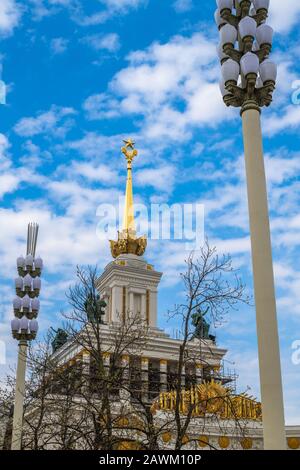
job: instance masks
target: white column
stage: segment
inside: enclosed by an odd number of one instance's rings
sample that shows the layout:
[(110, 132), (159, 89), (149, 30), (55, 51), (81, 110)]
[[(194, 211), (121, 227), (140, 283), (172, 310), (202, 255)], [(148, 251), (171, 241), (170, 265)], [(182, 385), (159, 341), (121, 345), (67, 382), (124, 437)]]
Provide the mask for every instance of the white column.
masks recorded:
[(110, 353), (108, 352), (103, 352), (102, 355), (103, 361), (103, 365), (106, 370), (107, 373), (110, 365)]
[(129, 294), (129, 304), (128, 309), (129, 307), (129, 312), (130, 314), (134, 314), (134, 293), (130, 291)]
[(116, 291), (116, 287), (112, 287), (111, 292), (111, 320), (112, 322), (116, 321), (116, 314), (117, 304), (116, 302), (117, 298)]
[(247, 109), (242, 114), (247, 183), (250, 226), (253, 270), (256, 311), (256, 316), (259, 358), (260, 379), (262, 404), (264, 442), (264, 448), (268, 450), (273, 449), (286, 449), (286, 443), (281, 373), (279, 345), (273, 270), (266, 183), (263, 153), (260, 114), (257, 109)]
[(25, 376), (26, 370), (27, 348), (27, 340), (19, 340), (18, 357), (17, 370), (16, 381), (15, 398), (14, 407), (13, 422), (12, 437), (12, 441), (11, 450), (21, 450), (22, 437), (23, 417), (24, 396), (25, 392)]
[(141, 360), (141, 370), (142, 390), (142, 399), (143, 403), (147, 403), (149, 399), (149, 359), (146, 357), (142, 357)]
[(90, 389), (90, 353), (87, 351), (83, 351), (82, 356), (82, 393), (84, 394), (89, 393)]
[(110, 288), (109, 298), (107, 299), (109, 299), (108, 312), (108, 323), (110, 324), (112, 321), (112, 289)]
[(129, 292), (129, 310), (131, 314), (134, 312), (134, 301), (133, 292)]
[(182, 365), (181, 381), (181, 386), (184, 387), (185, 383), (186, 374), (185, 365)]
[(109, 323), (110, 321), (109, 314), (110, 316), (110, 298), (107, 292), (103, 298), (103, 299), (106, 303), (106, 305), (105, 310), (104, 308), (105, 314), (103, 320), (105, 322)]
[[(121, 361), (122, 366), (124, 370), (123, 371), (123, 382), (126, 386), (128, 389), (130, 385), (130, 379), (129, 360), (129, 356), (127, 355), (123, 355)], [(127, 390), (121, 387), (120, 392), (120, 399), (126, 401), (127, 403), (130, 399), (130, 392)]]
[(196, 363), (195, 368), (196, 378), (196, 382), (197, 384), (201, 384), (203, 381), (203, 365), (200, 363)]
[(168, 366), (167, 360), (163, 359), (161, 359), (160, 362), (160, 391), (162, 392), (167, 391), (167, 364)]
[(118, 286), (113, 286), (112, 291), (112, 321), (115, 322), (120, 321), (121, 318), (122, 320), (122, 287)]
[(146, 294), (141, 294), (141, 318), (146, 321)]
[(151, 290), (149, 296), (150, 307), (149, 322), (149, 326), (154, 327), (158, 326), (157, 325), (157, 291), (155, 290)]
[[(110, 352), (106, 351), (104, 352), (102, 352), (102, 358), (104, 371), (104, 377), (105, 381), (109, 376), (110, 368)], [(100, 391), (100, 396), (101, 394), (101, 389)]]

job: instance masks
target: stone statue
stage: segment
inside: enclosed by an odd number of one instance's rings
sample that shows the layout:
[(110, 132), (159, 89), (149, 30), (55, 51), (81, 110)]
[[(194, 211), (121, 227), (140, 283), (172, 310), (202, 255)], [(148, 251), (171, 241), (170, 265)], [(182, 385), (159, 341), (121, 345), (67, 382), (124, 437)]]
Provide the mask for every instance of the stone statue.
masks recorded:
[(53, 341), (51, 342), (52, 348), (53, 353), (57, 351), (60, 347), (66, 343), (68, 339), (68, 333), (64, 330), (60, 328), (59, 328), (56, 330), (52, 329), (55, 333), (55, 335)]
[(105, 309), (107, 305), (105, 301), (100, 299), (100, 297), (98, 293), (96, 296), (91, 293), (90, 293), (85, 303), (85, 309), (87, 316), (89, 322), (98, 322), (102, 324), (103, 324), (102, 316), (106, 315), (105, 314)]
[(204, 318), (207, 313), (209, 309), (209, 307), (208, 306), (206, 310), (203, 314), (199, 308), (195, 313), (193, 313), (191, 317), (192, 319), (192, 324), (195, 328), (192, 338), (193, 340), (194, 338), (201, 339), (206, 339), (210, 340), (215, 341), (215, 336), (209, 334), (210, 325), (206, 320), (205, 318)]

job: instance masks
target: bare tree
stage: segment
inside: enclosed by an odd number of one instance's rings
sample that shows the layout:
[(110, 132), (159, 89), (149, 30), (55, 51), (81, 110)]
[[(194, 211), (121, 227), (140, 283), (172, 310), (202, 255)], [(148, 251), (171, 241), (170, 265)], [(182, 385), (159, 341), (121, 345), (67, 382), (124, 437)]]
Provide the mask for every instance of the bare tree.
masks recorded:
[[(206, 394), (204, 382), (196, 404), (189, 394), (195, 384), (195, 378), (191, 377), (189, 383), (183, 380), (183, 368), (206, 361), (201, 348), (210, 346), (214, 337), (207, 335), (203, 328), (205, 315), (216, 326), (224, 321), (226, 314), (240, 303), (249, 303), (249, 298), (245, 293), (245, 287), (234, 270), (229, 256), (218, 257), (215, 249), (206, 242), (197, 258), (191, 253), (186, 262), (187, 270), (182, 276), (186, 300), (169, 313), (170, 317), (180, 319), (183, 338), (178, 343), (178, 360), (173, 377), (168, 377), (169, 393), (173, 393), (175, 406), (162, 417), (156, 412), (160, 388), (154, 393), (147, 388), (138, 365), (128, 358), (140, 358), (149, 341), (149, 329), (141, 317), (128, 311), (125, 319), (119, 315), (119, 321), (112, 324), (104, 324), (104, 304), (97, 291), (97, 268), (77, 268), (78, 282), (66, 293), (71, 309), (62, 313), (64, 329), (68, 338), (67, 344), (52, 355), (53, 332), (48, 334), (44, 341), (29, 349), (29, 375), (26, 389), (23, 448), (36, 449), (56, 448), (61, 449), (117, 449), (125, 441), (149, 450), (161, 449), (162, 437), (171, 430), (175, 435), (174, 449), (181, 449), (187, 433), (193, 434), (196, 407), (202, 410), (201, 418), (197, 419), (197, 426), (205, 429), (208, 420), (222, 428), (221, 410), (225, 407), (232, 409), (232, 418), (242, 436), (246, 425), (238, 414), (228, 391), (221, 387), (212, 395)], [(61, 362), (65, 349), (87, 353), (89, 360), (88, 367), (79, 360)], [(0, 400), (6, 403), (5, 408), (8, 415), (11, 405), (11, 397), (0, 391)]]
[[(205, 315), (216, 326), (222, 323), (230, 310), (235, 309), (237, 305), (242, 303), (249, 304), (250, 299), (245, 291), (245, 287), (232, 265), (232, 261), (229, 255), (219, 256), (215, 247), (211, 248), (207, 239), (196, 258), (193, 252), (186, 261), (186, 272), (181, 275), (184, 287), (185, 301), (181, 304), (176, 306), (169, 314), (170, 319), (176, 317), (181, 322), (182, 340), (179, 349), (176, 378), (174, 385), (174, 389), (178, 398), (175, 406), (176, 438), (175, 449), (181, 448), (192, 418), (195, 405), (190, 402), (184, 420), (180, 408), (180, 402), (179, 398), (184, 387), (183, 380), (183, 368), (189, 363), (205, 362), (202, 352), (202, 346), (210, 344), (203, 331), (203, 320)], [(188, 346), (195, 335), (195, 324), (192, 320), (198, 312), (200, 325), (198, 331), (199, 337), (199, 349), (197, 353)], [(213, 400), (225, 398), (222, 396), (216, 396)]]
[[(92, 449), (114, 449), (120, 439), (114, 430), (121, 428), (118, 423), (126, 411), (128, 415), (128, 401), (130, 401), (129, 371), (127, 365), (123, 365), (123, 357), (127, 355), (140, 355), (143, 348), (146, 344), (148, 331), (148, 327), (140, 316), (128, 311), (126, 317), (126, 321), (120, 317), (118, 322), (113, 325), (104, 325), (102, 318), (102, 301), (99, 297), (96, 284), (98, 276), (96, 268), (88, 267), (87, 269), (77, 268), (78, 283), (70, 288), (67, 296), (72, 309), (69, 313), (64, 313), (69, 339), (89, 354), (92, 368), (91, 384), (87, 386), (83, 383), (81, 387), (82, 405), (84, 409), (89, 429), (85, 435), (91, 436), (90, 445)], [(115, 404), (117, 396), (122, 398), (116, 414)], [(82, 376), (83, 380), (89, 381), (89, 377)], [(109, 363), (106, 359), (109, 354)], [(112, 406), (115, 408), (113, 413)]]
[(13, 416), (13, 407), (15, 384), (15, 371), (11, 371), (11, 372), (1, 379), (0, 386), (0, 424), (1, 446), (4, 450), (10, 449), (11, 445), (12, 422)]

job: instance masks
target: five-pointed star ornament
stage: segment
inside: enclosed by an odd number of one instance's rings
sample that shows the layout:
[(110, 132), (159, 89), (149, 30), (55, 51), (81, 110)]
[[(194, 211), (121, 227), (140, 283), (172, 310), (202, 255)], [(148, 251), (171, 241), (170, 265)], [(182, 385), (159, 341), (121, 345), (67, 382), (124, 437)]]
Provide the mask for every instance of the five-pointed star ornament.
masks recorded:
[(130, 147), (130, 148), (134, 149), (133, 148), (135, 144), (135, 142), (131, 139), (126, 139), (128, 140), (123, 140), (123, 141), (125, 144), (126, 148)]

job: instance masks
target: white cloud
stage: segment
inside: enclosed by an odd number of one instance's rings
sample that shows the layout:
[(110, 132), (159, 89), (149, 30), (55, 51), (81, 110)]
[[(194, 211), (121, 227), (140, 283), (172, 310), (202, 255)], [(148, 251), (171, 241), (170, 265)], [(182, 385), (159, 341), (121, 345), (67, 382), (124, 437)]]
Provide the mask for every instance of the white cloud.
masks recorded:
[(294, 178), (300, 175), (300, 159), (299, 153), (294, 154), (290, 154), (284, 155), (284, 150), (282, 150), (281, 154), (279, 153), (275, 155), (266, 154), (265, 157), (266, 170), (268, 179), (268, 185), (274, 184), (279, 185), (285, 182), (287, 182), (292, 178)]
[[(39, 208), (38, 205), (33, 202), (24, 205), (20, 211), (0, 209), (0, 222), (3, 227), (1, 231), (2, 246), (0, 249), (0, 254), (3, 265), (0, 268), (2, 279), (11, 279), (15, 274), (15, 257), (24, 252), (26, 245), (25, 237), (28, 222), (34, 220), (40, 224), (40, 230), (38, 244), (38, 251), (44, 259), (46, 272), (51, 273), (58, 273), (63, 278), (75, 272), (75, 267), (77, 263), (81, 264), (94, 263), (98, 261), (97, 254), (100, 247), (106, 245), (96, 237), (96, 221), (89, 223), (82, 220), (80, 212), (76, 218), (74, 214), (58, 216), (52, 213), (49, 207), (45, 206)], [(4, 265), (7, 268), (5, 273)]]
[(135, 175), (135, 181), (138, 185), (143, 186), (150, 186), (159, 191), (168, 192), (172, 192), (173, 187), (175, 182), (175, 173), (176, 175), (175, 167), (170, 165), (162, 165), (155, 168), (148, 168), (139, 170)]
[(102, 0), (102, 4), (103, 2), (107, 7), (118, 10), (128, 8), (136, 8), (142, 4), (145, 3), (145, 0)]
[(0, 5), (0, 34), (5, 35), (10, 35), (14, 29), (19, 23), (21, 16), (21, 9), (20, 5), (14, 0), (1, 0)]
[[(32, 166), (30, 165), (30, 161), (26, 160), (26, 165), (24, 166), (14, 167), (11, 158), (9, 151), (11, 145), (8, 139), (4, 134), (0, 134), (0, 200), (6, 193), (13, 193), (19, 186), (21, 182), (29, 182), (33, 183), (36, 182), (36, 175), (32, 171)], [(35, 149), (31, 148), (30, 150), (32, 151)], [(40, 177), (40, 181), (42, 181), (42, 177)]]
[(97, 34), (86, 36), (80, 41), (86, 44), (87, 44), (91, 47), (96, 51), (105, 50), (112, 53), (118, 51), (120, 48), (120, 39), (117, 33), (110, 33), (105, 35), (101, 34)]
[(75, 141), (66, 142), (64, 147), (78, 151), (81, 156), (88, 158), (99, 159), (99, 157), (109, 162), (109, 157), (111, 153), (116, 151), (116, 142), (121, 142), (128, 136), (124, 135), (117, 135), (107, 136), (95, 133), (96, 132), (87, 132), (82, 138)]
[(0, 199), (2, 198), (4, 194), (14, 192), (17, 188), (19, 184), (20, 180), (20, 178), (15, 174), (5, 172), (7, 173), (1, 173), (0, 176)]
[[(218, 89), (219, 71), (214, 44), (203, 35), (196, 33), (190, 37), (178, 36), (173, 37), (169, 42), (162, 44), (155, 42), (145, 50), (132, 52), (128, 57), (129, 65), (117, 73), (109, 85), (107, 93), (102, 93), (89, 97), (84, 104), (85, 109), (89, 112), (88, 117), (94, 119), (102, 119), (129, 114), (135, 114), (141, 117), (139, 122), (144, 136), (149, 139), (183, 140), (190, 137), (192, 129), (206, 125), (215, 126), (223, 120), (234, 115), (225, 109)], [(106, 104), (111, 105), (109, 114), (105, 109)]]
[(85, 162), (74, 162), (69, 171), (71, 175), (75, 175), (78, 177), (83, 177), (90, 181), (101, 182), (105, 184), (109, 184), (111, 185), (117, 183), (117, 172), (113, 171), (107, 164), (94, 165), (93, 163)]
[(2, 171), (8, 168), (9, 168), (10, 164), (11, 164), (8, 152), (9, 147), (10, 149), (10, 144), (7, 138), (4, 134), (0, 133), (0, 171)]
[(52, 155), (50, 151), (41, 149), (38, 145), (34, 144), (31, 140), (27, 140), (22, 146), (24, 153), (20, 158), (20, 162), (25, 166), (34, 170), (41, 165), (45, 161), (49, 162), (52, 161)]
[(91, 95), (85, 100), (83, 104), (83, 108), (86, 113), (86, 117), (90, 120), (105, 119), (110, 119), (119, 116), (119, 104), (118, 100), (109, 95), (105, 93), (101, 93), (99, 94)]
[(147, 4), (147, 0), (101, 0), (94, 5), (94, 10), (90, 13), (86, 13), (86, 1), (82, 0), (30, 0), (30, 3), (34, 19), (40, 20), (46, 16), (57, 14), (64, 7), (69, 13), (71, 20), (82, 26), (91, 26), (104, 23), (112, 17), (116, 15), (127, 14), (132, 10), (134, 10), (143, 5)]
[(176, 12), (181, 13), (187, 12), (193, 8), (193, 1), (191, 0), (176, 0), (173, 5)]
[(67, 49), (67, 47), (69, 42), (70, 41), (65, 38), (61, 37), (56, 37), (58, 38), (53, 38), (50, 43), (50, 48), (53, 54), (60, 54), (64, 53)]
[(63, 138), (73, 124), (73, 121), (68, 118), (76, 113), (73, 108), (65, 107), (60, 107), (52, 105), (49, 111), (39, 113), (37, 117), (24, 117), (14, 127), (15, 132), (20, 136), (29, 137), (35, 136), (39, 134), (51, 134)]
[(263, 123), (263, 129), (266, 134), (272, 136), (284, 130), (289, 131), (293, 131), (299, 127), (300, 123), (300, 105), (295, 105), (291, 104), (283, 109), (283, 112), (273, 113), (267, 117), (264, 118)]
[(300, 5), (298, 0), (285, 0), (283, 5), (282, 0), (271, 0), (270, 5), (270, 18), (269, 22), (275, 30), (283, 34), (288, 33), (290, 29), (294, 26), (298, 24), (300, 13)]

